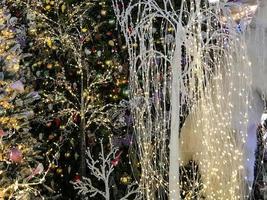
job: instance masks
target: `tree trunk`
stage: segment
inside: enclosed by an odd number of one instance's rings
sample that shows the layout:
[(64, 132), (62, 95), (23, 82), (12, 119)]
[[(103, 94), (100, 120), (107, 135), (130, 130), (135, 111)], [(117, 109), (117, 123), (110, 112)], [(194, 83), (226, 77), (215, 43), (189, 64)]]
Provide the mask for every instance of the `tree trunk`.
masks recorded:
[(84, 87), (85, 89), (84, 76), (81, 61), (80, 62), (79, 66), (80, 64), (81, 76), (81, 88), (80, 93), (81, 97), (80, 114), (81, 118), (80, 127), (80, 175), (83, 177), (87, 176), (86, 175), (86, 157), (85, 159), (86, 153), (86, 137), (85, 122), (86, 124), (85, 117), (85, 109), (84, 104), (85, 106), (84, 97)]
[(172, 68), (171, 99), (171, 107), (172, 105), (171, 114), (171, 132), (169, 148), (170, 152), (169, 179), (169, 199), (171, 200), (175, 200), (180, 199), (179, 178), (179, 133), (180, 115), (179, 117), (180, 109), (180, 89), (179, 80), (181, 76), (181, 43), (178, 37), (179, 37), (179, 32), (177, 32), (176, 35), (176, 47), (172, 64)]

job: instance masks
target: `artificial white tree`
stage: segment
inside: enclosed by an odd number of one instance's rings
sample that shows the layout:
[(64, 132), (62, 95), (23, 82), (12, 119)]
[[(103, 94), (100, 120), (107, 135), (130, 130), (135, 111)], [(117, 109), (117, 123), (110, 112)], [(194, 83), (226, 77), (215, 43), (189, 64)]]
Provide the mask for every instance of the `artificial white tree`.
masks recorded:
[[(80, 180), (72, 183), (77, 191), (78, 189), (78, 194), (82, 194), (85, 199), (91, 199), (88, 197), (94, 197), (98, 195), (102, 196), (105, 200), (111, 200), (111, 183), (110, 185), (111, 176), (114, 170), (115, 165), (113, 164), (112, 160), (116, 159), (116, 153), (118, 152), (118, 148), (117, 148), (110, 143), (110, 148), (109, 152), (105, 152), (105, 149), (102, 138), (100, 141), (100, 146), (101, 150), (97, 159), (93, 158), (92, 154), (90, 149), (87, 149), (86, 153), (87, 157), (87, 166), (90, 171), (91, 175), (95, 177), (99, 181), (104, 183), (104, 188), (97, 188), (90, 178), (84, 176), (82, 181)], [(140, 195), (140, 191), (137, 183), (133, 182), (128, 185), (126, 193), (120, 200), (134, 199), (136, 200), (141, 199)]]
[[(203, 195), (208, 199), (236, 199), (245, 198), (246, 194), (244, 183), (244, 146), (246, 139), (249, 100), (248, 100), (251, 77), (249, 60), (247, 54), (244, 34), (237, 34), (236, 29), (236, 24), (225, 2), (190, 1), (182, 1), (180, 9), (176, 11), (174, 3), (168, 0), (157, 1), (151, 0), (143, 0), (127, 3), (122, 0), (114, 0), (114, 8), (128, 47), (130, 66), (130, 97), (132, 101), (132, 111), (142, 171), (140, 183), (144, 199), (166, 198), (166, 194), (172, 199), (179, 199), (179, 166), (186, 164), (188, 160), (192, 159), (198, 162), (203, 184)], [(184, 106), (188, 108), (190, 113), (181, 131), (179, 127), (181, 123), (180, 116), (186, 117)], [(197, 197), (201, 198), (202, 194)]]

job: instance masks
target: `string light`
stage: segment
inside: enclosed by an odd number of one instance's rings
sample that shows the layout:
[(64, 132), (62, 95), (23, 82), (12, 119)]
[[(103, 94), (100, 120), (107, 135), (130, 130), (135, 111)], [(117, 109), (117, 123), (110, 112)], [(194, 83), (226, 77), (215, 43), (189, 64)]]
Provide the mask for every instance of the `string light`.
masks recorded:
[[(136, 4), (127, 4), (127, 9), (122, 10), (116, 6), (121, 5), (125, 6), (123, 1), (113, 0), (114, 8), (120, 25), (125, 36), (129, 51), (130, 63), (130, 83), (131, 89), (130, 94), (133, 105), (134, 126), (136, 134), (142, 172), (139, 186), (143, 189), (144, 198), (153, 199), (155, 193), (167, 194), (178, 199), (179, 194), (178, 187), (168, 185), (166, 178), (177, 180), (179, 164), (171, 178), (167, 172), (169, 167), (168, 152), (173, 150), (175, 146), (168, 146), (170, 123), (170, 112), (178, 112), (179, 116), (187, 115), (181, 108), (186, 104), (191, 113), (187, 118), (181, 134), (180, 143), (181, 147), (180, 164), (186, 164), (190, 159), (197, 160), (201, 176), (202, 188), (197, 193), (199, 199), (202, 195), (209, 199), (239, 199), (245, 195), (243, 168), (244, 163), (243, 144), (246, 139), (246, 125), (248, 121), (248, 104), (250, 76), (250, 68), (247, 64), (249, 61), (246, 53), (243, 35), (237, 35), (235, 27), (229, 26), (229, 35), (225, 35), (218, 15), (224, 17), (220, 9), (224, 9), (220, 4), (203, 9), (197, 1), (190, 1), (189, 7), (184, 3), (179, 15), (189, 20), (184, 24), (180, 25), (181, 21), (174, 19), (175, 13), (159, 6), (155, 1), (140, 1)], [(188, 60), (184, 66), (177, 62), (170, 66), (175, 52), (174, 46), (168, 46), (164, 43), (157, 43), (152, 30), (145, 27), (153, 27), (153, 23), (150, 17), (155, 15), (172, 28), (175, 41), (180, 40), (185, 52), (180, 54)], [(172, 89), (170, 82), (171, 76), (169, 72), (171, 67), (186, 68), (186, 71), (180, 71), (183, 75), (177, 74), (173, 79), (179, 79), (179, 94), (181, 101), (177, 100), (180, 110), (171, 110), (167, 108), (169, 94)], [(130, 11), (141, 4), (145, 9), (138, 8), (139, 16), (148, 16), (147, 18), (132, 18)], [(230, 130), (233, 120), (237, 120), (237, 124), (240, 124), (239, 131)], [(166, 185), (158, 182), (153, 175), (155, 172), (165, 180)], [(153, 79), (154, 75), (163, 75), (164, 80)], [(205, 39), (202, 30), (202, 25), (207, 27)], [(160, 97), (160, 101), (153, 101), (152, 96)], [(167, 35), (163, 32), (161, 36), (161, 42)], [(164, 44), (159, 48), (154, 44)], [(172, 8), (168, 1), (164, 2)], [(193, 187), (189, 179), (189, 187)], [(180, 79), (180, 77), (185, 77), (185, 81)], [(199, 179), (195, 185), (200, 185)], [(194, 197), (187, 196), (188, 200)], [(157, 95), (160, 91), (164, 94)], [(182, 26), (182, 30), (176, 29)], [(168, 59), (163, 55), (169, 55)], [(166, 163), (162, 166), (158, 163)], [(162, 186), (163, 190), (157, 190)], [(177, 140), (176, 146), (180, 145)], [(168, 187), (173, 189), (168, 191)], [(222, 42), (227, 41), (226, 45)], [(184, 185), (188, 184), (185, 180)]]

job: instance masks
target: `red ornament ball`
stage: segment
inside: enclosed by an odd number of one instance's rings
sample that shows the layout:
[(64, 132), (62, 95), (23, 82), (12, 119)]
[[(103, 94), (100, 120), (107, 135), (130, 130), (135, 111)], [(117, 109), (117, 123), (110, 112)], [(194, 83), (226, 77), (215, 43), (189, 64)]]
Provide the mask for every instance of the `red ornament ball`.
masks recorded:
[(77, 181), (81, 181), (81, 176), (77, 174), (78, 175), (75, 175), (73, 179), (75, 183)]
[(17, 163), (21, 163), (21, 162), (23, 158), (22, 153), (19, 149), (15, 148), (13, 148), (10, 150), (9, 157), (9, 158), (12, 162)]
[(59, 128), (61, 124), (61, 120), (59, 118), (55, 118), (53, 121), (56, 127)]
[(110, 31), (109, 31), (105, 34), (108, 36), (112, 36), (113, 33)]

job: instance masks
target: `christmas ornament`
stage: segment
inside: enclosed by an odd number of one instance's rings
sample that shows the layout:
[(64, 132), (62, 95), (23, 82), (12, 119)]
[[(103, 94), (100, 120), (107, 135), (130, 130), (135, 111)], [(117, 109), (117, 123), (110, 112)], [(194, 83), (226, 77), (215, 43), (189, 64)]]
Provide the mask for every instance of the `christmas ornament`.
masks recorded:
[(61, 124), (61, 120), (59, 118), (55, 118), (53, 121), (53, 122), (57, 128), (59, 128)]
[(23, 157), (21, 152), (20, 150), (16, 148), (12, 148), (10, 151), (9, 156), (9, 158), (12, 162), (17, 163), (21, 163)]
[(107, 12), (106, 10), (101, 10), (101, 12), (100, 12), (102, 16), (106, 16)]
[(47, 68), (50, 69), (52, 69), (53, 66), (50, 62), (48, 65), (47, 63)]
[(114, 45), (115, 47), (115, 44), (113, 40), (109, 40), (108, 43), (108, 45), (113, 47)]
[(97, 51), (97, 56), (100, 57), (101, 57), (102, 52), (101, 51)]
[(51, 133), (48, 137), (48, 140), (51, 140), (55, 138), (56, 137), (52, 134)]
[(32, 174), (27, 178), (29, 180), (35, 176), (42, 173), (44, 171), (44, 167), (42, 163), (39, 163), (37, 167), (33, 170)]
[(63, 155), (67, 158), (70, 157), (71, 153), (70, 155), (70, 152), (67, 152)]
[(49, 110), (53, 110), (53, 104), (48, 104), (48, 108)]
[(55, 171), (59, 174), (62, 174), (63, 170), (60, 168), (59, 168)]
[(87, 28), (83, 28), (80, 30), (84, 33), (88, 31), (88, 29)]
[(76, 182), (81, 180), (81, 176), (79, 175), (75, 175), (73, 179), (75, 183)]
[(132, 179), (129, 175), (125, 172), (123, 176), (120, 178), (120, 182), (124, 185), (126, 185), (130, 184), (130, 183)]
[(85, 48), (84, 51), (86, 55), (90, 55), (91, 53), (91, 51), (87, 48)]
[(68, 170), (67, 168), (68, 174), (70, 174), (71, 170), (71, 166), (68, 166)]
[(105, 63), (107, 65), (112, 65), (112, 60), (106, 60)]
[(1, 129), (0, 130), (0, 137), (2, 137), (6, 135), (6, 132)]
[(112, 32), (110, 31), (109, 31), (105, 34), (108, 36), (112, 36)]
[(120, 160), (120, 157), (122, 153), (122, 152), (121, 150), (118, 154), (117, 156), (116, 154), (116, 156), (111, 162), (114, 167), (117, 166)]

